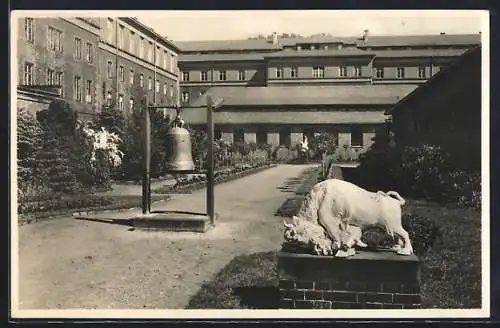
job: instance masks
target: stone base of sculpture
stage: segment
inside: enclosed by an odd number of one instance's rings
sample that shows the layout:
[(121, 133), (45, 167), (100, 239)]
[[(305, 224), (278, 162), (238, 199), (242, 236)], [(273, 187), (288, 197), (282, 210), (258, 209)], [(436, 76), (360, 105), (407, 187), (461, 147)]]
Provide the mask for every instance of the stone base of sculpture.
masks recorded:
[(279, 308), (284, 309), (417, 309), (421, 307), (421, 302), (419, 278), (419, 260), (415, 255), (407, 256), (400, 256), (390, 251), (382, 251), (374, 252), (361, 250), (346, 258), (282, 252), (278, 254), (278, 270), (280, 295)]

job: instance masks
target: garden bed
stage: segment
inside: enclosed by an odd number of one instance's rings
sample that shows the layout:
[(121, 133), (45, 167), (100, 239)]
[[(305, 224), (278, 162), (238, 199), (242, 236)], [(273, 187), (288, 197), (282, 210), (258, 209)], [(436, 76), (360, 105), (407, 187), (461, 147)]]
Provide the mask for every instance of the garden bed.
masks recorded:
[[(142, 196), (103, 196), (84, 194), (76, 194), (72, 195), (64, 194), (48, 194), (43, 197), (39, 197), (36, 201), (27, 201), (20, 204), (18, 212), (18, 221), (20, 225), (31, 223), (52, 218), (77, 214), (79, 215), (90, 214), (102, 211), (107, 211), (126, 210), (140, 208), (142, 203)], [(152, 201), (162, 201), (167, 200), (171, 197), (167, 195), (152, 195)]]
[[(246, 164), (247, 165), (242, 165), (224, 169), (215, 172), (214, 177), (214, 183), (216, 184), (223, 183), (235, 180), (251, 174), (254, 174), (276, 166), (275, 164), (254, 165)], [(180, 179), (176, 185), (167, 185), (155, 189), (151, 192), (158, 194), (191, 193), (206, 187), (206, 175), (198, 175)]]

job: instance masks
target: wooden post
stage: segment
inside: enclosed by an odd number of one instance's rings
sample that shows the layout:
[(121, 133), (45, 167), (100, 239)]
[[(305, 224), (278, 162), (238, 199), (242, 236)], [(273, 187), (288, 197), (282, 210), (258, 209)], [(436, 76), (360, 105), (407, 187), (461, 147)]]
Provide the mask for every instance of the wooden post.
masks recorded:
[(151, 207), (150, 172), (151, 148), (151, 136), (150, 115), (148, 105), (148, 100), (147, 95), (144, 99), (143, 116), (144, 132), (143, 149), (144, 147), (143, 160), (143, 168), (142, 191), (142, 213), (146, 214), (150, 213)]
[(214, 130), (213, 109), (211, 96), (207, 96), (207, 125), (208, 141), (207, 164), (207, 194), (206, 192), (207, 211), (212, 225), (215, 226), (215, 215), (214, 192), (214, 160), (213, 156)]

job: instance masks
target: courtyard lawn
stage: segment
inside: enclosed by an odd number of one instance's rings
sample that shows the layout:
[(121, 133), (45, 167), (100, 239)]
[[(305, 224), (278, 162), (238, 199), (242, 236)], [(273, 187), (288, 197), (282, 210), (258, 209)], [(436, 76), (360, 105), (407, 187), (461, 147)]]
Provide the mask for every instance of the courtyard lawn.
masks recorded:
[[(436, 221), (442, 232), (442, 241), (438, 240), (432, 249), (420, 257), (422, 261), (421, 272), (421, 286), (423, 301), (422, 308), (481, 308), (481, 217), (479, 212), (472, 209), (465, 209), (454, 206), (444, 206), (426, 201), (414, 200), (408, 200), (405, 210), (417, 215), (431, 218)], [(218, 309), (233, 308), (275, 308), (278, 300), (277, 288), (278, 280), (276, 268), (277, 264), (277, 250), (276, 252), (256, 253), (237, 257), (218, 273), (214, 280), (203, 285), (197, 294), (190, 300), (188, 308), (214, 308)]]

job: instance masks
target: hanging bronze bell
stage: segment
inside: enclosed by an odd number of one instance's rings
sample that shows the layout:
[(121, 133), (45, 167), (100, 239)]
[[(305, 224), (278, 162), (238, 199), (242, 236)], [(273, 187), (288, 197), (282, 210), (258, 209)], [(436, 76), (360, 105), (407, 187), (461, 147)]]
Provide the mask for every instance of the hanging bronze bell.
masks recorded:
[(180, 125), (171, 127), (167, 133), (167, 139), (169, 143), (169, 148), (168, 146), (169, 153), (167, 157), (167, 170), (170, 172), (176, 172), (180, 173), (185, 172), (191, 172), (195, 170), (195, 166), (192, 158), (191, 141), (190, 134), (188, 130), (184, 128)]

